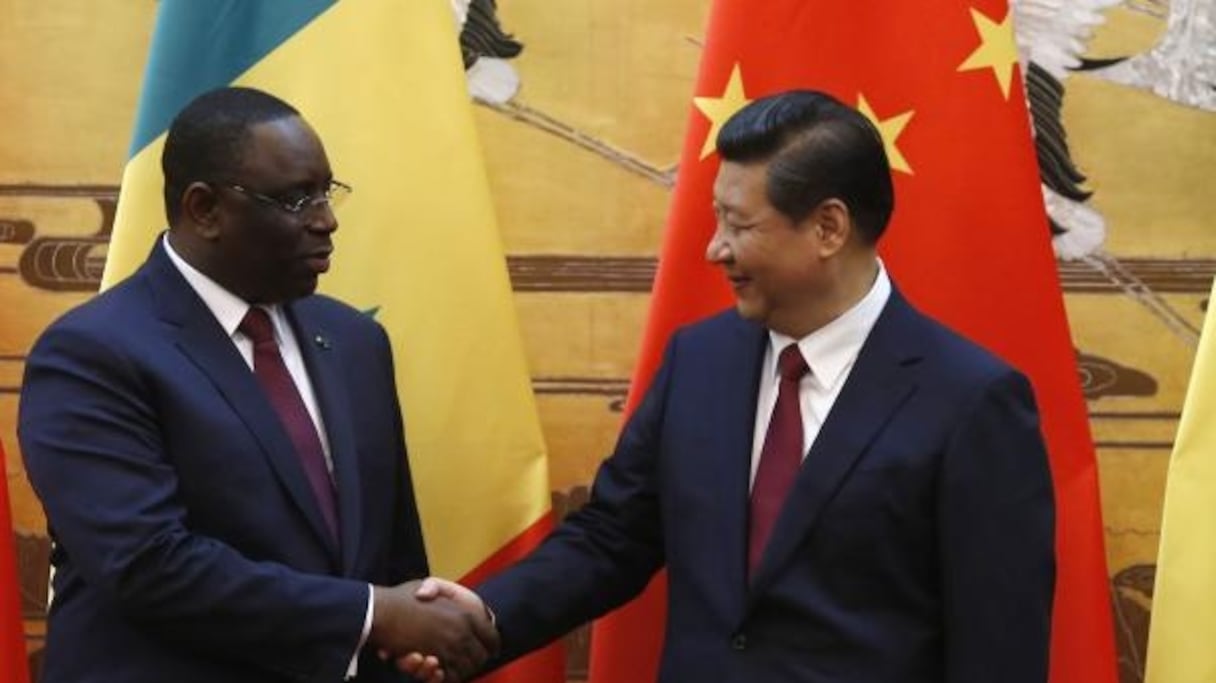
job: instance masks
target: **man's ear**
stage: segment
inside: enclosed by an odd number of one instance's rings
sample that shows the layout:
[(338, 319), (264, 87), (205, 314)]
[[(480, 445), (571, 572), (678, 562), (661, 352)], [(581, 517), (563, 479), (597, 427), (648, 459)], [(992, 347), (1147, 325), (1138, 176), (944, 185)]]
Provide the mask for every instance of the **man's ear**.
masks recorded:
[(808, 218), (813, 225), (819, 244), (820, 255), (825, 257), (833, 255), (843, 248), (850, 238), (853, 228), (851, 213), (844, 202), (836, 198), (827, 198), (814, 208)]
[(182, 195), (181, 202), (181, 214), (191, 227), (192, 231), (204, 239), (214, 239), (218, 236), (220, 228), (220, 218), (219, 195), (211, 185), (200, 181), (189, 183)]

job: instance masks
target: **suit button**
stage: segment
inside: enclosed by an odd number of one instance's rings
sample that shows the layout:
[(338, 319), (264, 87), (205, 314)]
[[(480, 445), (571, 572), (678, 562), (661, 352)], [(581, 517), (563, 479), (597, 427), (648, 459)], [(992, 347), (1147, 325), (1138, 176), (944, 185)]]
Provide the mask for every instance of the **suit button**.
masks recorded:
[(731, 647), (735, 650), (741, 651), (746, 649), (747, 645), (747, 636), (743, 633), (736, 633), (731, 640)]

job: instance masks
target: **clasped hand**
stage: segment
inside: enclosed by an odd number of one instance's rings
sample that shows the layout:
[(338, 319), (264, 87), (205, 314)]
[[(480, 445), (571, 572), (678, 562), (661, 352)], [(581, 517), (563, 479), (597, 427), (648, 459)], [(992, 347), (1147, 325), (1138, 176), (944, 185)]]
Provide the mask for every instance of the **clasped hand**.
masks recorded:
[(487, 659), (498, 653), (499, 636), (480, 597), (458, 584), (431, 577), (425, 581), (412, 581), (392, 587), (376, 586), (373, 590), (373, 620), (367, 643), (384, 658), (392, 658), (401, 670), (433, 683), (459, 683), (468, 679), (481, 669)]

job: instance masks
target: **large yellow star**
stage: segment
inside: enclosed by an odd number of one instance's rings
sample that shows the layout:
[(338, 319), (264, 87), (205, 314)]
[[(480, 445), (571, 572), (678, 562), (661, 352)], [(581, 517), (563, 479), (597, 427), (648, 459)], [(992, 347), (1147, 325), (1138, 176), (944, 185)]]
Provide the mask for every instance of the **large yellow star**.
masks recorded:
[(717, 136), (725, 122), (734, 114), (751, 101), (745, 97), (739, 65), (736, 63), (733, 67), (724, 93), (720, 98), (706, 97), (694, 97), (694, 105), (711, 121), (711, 127), (702, 147), (700, 158), (705, 160), (715, 149)]
[(910, 175), (914, 172), (897, 146), (897, 139), (915, 112), (910, 110), (886, 119), (880, 120), (864, 96), (859, 94), (857, 109), (871, 121), (880, 132), (891, 169), (904, 172)]
[(1012, 11), (1008, 12), (1002, 22), (998, 24), (974, 8), (971, 11), (972, 18), (981, 39), (981, 45), (958, 67), (958, 71), (964, 71), (991, 68), (996, 77), (1004, 98), (1008, 101), (1014, 66), (1018, 63), (1018, 57), (1013, 28)]

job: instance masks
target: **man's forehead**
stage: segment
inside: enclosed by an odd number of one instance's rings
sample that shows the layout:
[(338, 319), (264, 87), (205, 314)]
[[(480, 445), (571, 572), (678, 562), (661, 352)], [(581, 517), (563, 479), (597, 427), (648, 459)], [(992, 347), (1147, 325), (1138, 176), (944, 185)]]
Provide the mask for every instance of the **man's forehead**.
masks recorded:
[(308, 123), (298, 116), (293, 116), (259, 123), (250, 127), (243, 146), (242, 165), (249, 169), (265, 168), (279, 172), (293, 167), (328, 164), (323, 146), (319, 138)]
[(246, 136), (246, 148), (270, 151), (281, 148), (298, 145), (302, 142), (316, 140), (316, 136), (309, 125), (300, 116), (289, 116), (256, 123), (249, 126)]
[(723, 160), (720, 165), (713, 186), (713, 195), (715, 203), (727, 204), (733, 201), (737, 202), (746, 195), (763, 188), (767, 174), (767, 164), (763, 162), (744, 164)]

